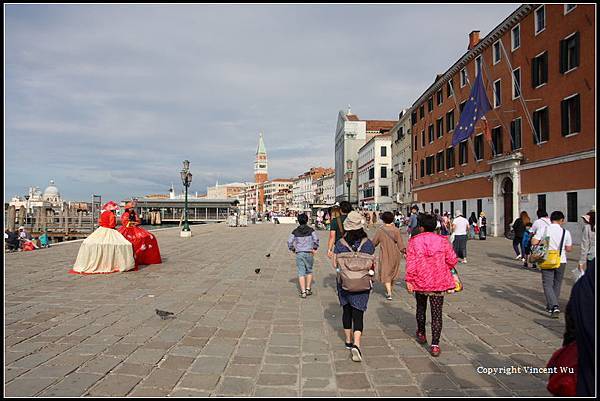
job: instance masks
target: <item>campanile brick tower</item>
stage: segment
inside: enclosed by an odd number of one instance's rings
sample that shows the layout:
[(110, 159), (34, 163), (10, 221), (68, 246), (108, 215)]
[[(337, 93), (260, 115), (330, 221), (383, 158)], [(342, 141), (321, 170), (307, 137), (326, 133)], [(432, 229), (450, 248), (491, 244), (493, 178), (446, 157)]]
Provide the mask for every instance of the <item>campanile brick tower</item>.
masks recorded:
[[(256, 154), (255, 162), (254, 166), (255, 182), (261, 184), (268, 180), (268, 162), (266, 150), (263, 139), (262, 132), (259, 135), (259, 142)], [(257, 211), (264, 211), (265, 200), (264, 187), (263, 185), (258, 185), (258, 191), (259, 191), (257, 200), (258, 204)]]

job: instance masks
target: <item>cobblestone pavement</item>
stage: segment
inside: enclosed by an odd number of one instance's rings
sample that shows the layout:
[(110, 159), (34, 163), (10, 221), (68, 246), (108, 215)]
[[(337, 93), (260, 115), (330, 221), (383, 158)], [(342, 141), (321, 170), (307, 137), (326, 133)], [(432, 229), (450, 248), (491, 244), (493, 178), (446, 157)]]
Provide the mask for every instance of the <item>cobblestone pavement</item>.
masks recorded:
[[(435, 359), (415, 339), (415, 300), (399, 285), (392, 302), (385, 300), (381, 284), (373, 292), (365, 319), (362, 363), (353, 362), (343, 343), (340, 308), (335, 291), (335, 277), (325, 253), (326, 232), (319, 232), (323, 245), (315, 261), (316, 282), (313, 295), (304, 300), (298, 296), (295, 262), (284, 244), (293, 226), (262, 224), (239, 229), (219, 225), (193, 226), (193, 238), (180, 239), (178, 229), (156, 232), (165, 263), (129, 273), (93, 276), (67, 275), (81, 243), (66, 244), (33, 252), (5, 254), (5, 396), (400, 396), (547, 396), (545, 375), (520, 374), (491, 376), (477, 373), (477, 367), (535, 366), (544, 367), (552, 352), (560, 346), (565, 319), (547, 318), (539, 271), (524, 270), (514, 259), (510, 241), (494, 237), (484, 241), (468, 241), (469, 264), (458, 266), (466, 290), (445, 297), (441, 355)], [(561, 307), (565, 307), (573, 281), (570, 271), (575, 265), (575, 251), (571, 256), (561, 296)], [(175, 312), (176, 319), (162, 321), (155, 313), (155, 308)]]

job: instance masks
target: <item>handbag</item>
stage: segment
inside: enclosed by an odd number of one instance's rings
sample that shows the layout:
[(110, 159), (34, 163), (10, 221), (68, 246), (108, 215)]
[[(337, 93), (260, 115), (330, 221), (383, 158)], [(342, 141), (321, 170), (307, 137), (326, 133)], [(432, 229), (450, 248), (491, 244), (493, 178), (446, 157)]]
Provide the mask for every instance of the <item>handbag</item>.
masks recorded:
[(448, 293), (452, 293), (461, 292), (463, 289), (462, 281), (461, 281), (457, 271), (456, 268), (451, 268), (451, 273), (455, 283), (455, 288), (447, 291)]
[(561, 256), (564, 239), (566, 231), (563, 227), (563, 232), (558, 250), (548, 250), (546, 258), (540, 263), (538, 265), (540, 269), (556, 269), (560, 267), (561, 261)]
[(547, 364), (547, 368), (551, 368), (555, 373), (550, 374), (547, 386), (547, 390), (555, 396), (576, 396), (578, 361), (578, 351), (576, 341), (573, 341), (554, 352)]
[(543, 261), (548, 255), (549, 241), (549, 237), (545, 234), (547, 234), (547, 230), (549, 226), (546, 222), (542, 220), (546, 225), (544, 233), (540, 242), (536, 245), (532, 245), (529, 258), (529, 262), (535, 264)]

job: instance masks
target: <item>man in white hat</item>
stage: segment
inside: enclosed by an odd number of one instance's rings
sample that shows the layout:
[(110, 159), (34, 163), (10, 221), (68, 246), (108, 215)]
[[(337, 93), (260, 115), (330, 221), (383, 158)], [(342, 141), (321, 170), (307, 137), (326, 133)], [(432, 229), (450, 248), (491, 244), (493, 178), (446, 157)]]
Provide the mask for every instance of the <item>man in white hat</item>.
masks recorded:
[(462, 263), (467, 263), (467, 252), (466, 248), (467, 244), (467, 232), (469, 228), (469, 223), (467, 219), (463, 217), (461, 211), (457, 211), (455, 215), (456, 216), (452, 224), (452, 228), (454, 236), (454, 240), (453, 244), (454, 250), (458, 258), (462, 259)]

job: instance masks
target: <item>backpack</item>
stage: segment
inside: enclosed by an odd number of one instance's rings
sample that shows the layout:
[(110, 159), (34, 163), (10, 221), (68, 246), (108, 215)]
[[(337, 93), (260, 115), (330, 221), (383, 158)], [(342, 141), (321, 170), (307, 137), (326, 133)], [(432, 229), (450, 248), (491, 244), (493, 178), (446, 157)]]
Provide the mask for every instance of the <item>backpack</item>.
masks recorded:
[(341, 282), (342, 288), (349, 292), (369, 291), (372, 287), (371, 277), (369, 273), (371, 269), (375, 270), (376, 264), (376, 256), (361, 252), (361, 249), (368, 239), (364, 238), (355, 252), (343, 237), (340, 243), (351, 251), (337, 254), (337, 261), (340, 271), (338, 276)]

